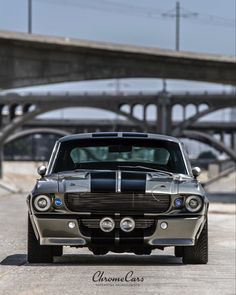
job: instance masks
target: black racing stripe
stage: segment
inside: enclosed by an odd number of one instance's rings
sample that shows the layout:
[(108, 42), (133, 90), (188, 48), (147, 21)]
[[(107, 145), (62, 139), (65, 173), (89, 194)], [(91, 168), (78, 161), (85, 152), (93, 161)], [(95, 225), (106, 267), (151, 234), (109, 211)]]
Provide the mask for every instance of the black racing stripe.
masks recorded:
[(122, 172), (121, 175), (121, 192), (124, 193), (145, 193), (146, 183), (146, 174), (144, 173), (123, 172)]
[(115, 192), (116, 190), (116, 173), (114, 172), (94, 172), (96, 173), (91, 173), (91, 192), (102, 193), (111, 192)]

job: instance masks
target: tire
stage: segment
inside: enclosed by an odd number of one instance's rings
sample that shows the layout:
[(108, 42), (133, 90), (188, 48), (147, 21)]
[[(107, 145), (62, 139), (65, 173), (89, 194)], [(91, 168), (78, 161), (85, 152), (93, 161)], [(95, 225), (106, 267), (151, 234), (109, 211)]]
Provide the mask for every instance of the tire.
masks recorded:
[(58, 256), (58, 257), (63, 255), (63, 246), (53, 246), (53, 256)]
[(53, 246), (44, 246), (46, 245), (41, 246), (35, 235), (30, 218), (29, 213), (28, 215), (28, 247), (27, 252), (28, 250), (27, 257), (27, 261), (30, 263), (49, 263), (53, 262)]
[(183, 257), (184, 253), (183, 255), (184, 249), (184, 247), (180, 246), (176, 246), (174, 250), (174, 253), (176, 257)]
[(184, 247), (183, 256), (183, 263), (186, 264), (207, 264), (208, 260), (208, 221), (206, 220), (205, 224), (199, 237), (195, 245), (194, 246), (190, 246)]

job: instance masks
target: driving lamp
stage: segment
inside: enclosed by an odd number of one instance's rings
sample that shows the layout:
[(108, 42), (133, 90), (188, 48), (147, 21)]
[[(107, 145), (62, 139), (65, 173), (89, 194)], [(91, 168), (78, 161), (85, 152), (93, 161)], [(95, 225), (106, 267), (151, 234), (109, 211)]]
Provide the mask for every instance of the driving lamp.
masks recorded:
[(125, 232), (131, 232), (135, 227), (135, 220), (134, 222), (133, 218), (130, 217), (127, 217), (123, 218), (120, 222), (120, 226), (121, 230), (123, 230)]
[(113, 219), (109, 217), (103, 217), (105, 218), (101, 219), (100, 224), (100, 229), (105, 232), (110, 232), (114, 229), (115, 225), (115, 223)]

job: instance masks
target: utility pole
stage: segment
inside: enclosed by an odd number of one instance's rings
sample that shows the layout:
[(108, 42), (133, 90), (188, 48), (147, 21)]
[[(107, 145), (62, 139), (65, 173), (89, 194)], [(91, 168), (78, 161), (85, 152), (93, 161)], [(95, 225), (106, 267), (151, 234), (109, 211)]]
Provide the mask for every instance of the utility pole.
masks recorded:
[(28, 0), (28, 33), (31, 34), (32, 32), (32, 0)]
[(175, 42), (176, 46), (176, 51), (179, 51), (180, 35), (180, 3), (178, 2), (176, 2), (176, 44)]
[(195, 17), (199, 14), (198, 13), (190, 12), (182, 13), (181, 10), (180, 2), (178, 1), (177, 0), (175, 9), (173, 9), (173, 11), (165, 13), (162, 14), (163, 17), (175, 18), (175, 32), (176, 30), (175, 39), (175, 50), (178, 51), (180, 50), (180, 19), (182, 18)]

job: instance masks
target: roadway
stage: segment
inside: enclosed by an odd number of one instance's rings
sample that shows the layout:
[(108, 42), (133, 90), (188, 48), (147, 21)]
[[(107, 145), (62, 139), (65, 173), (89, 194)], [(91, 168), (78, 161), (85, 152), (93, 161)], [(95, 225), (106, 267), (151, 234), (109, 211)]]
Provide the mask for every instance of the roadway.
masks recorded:
[[(183, 265), (180, 258), (175, 258), (171, 249), (163, 251), (154, 251), (151, 256), (137, 256), (130, 254), (110, 254), (99, 257), (94, 256), (86, 250), (66, 249), (63, 257), (55, 259), (54, 264), (27, 264), (26, 259), (26, 224), (27, 210), (25, 200), (25, 193), (17, 194), (9, 194), (1, 192), (0, 199), (0, 244), (0, 294), (8, 295), (73, 294), (146, 294), (229, 294), (235, 295), (235, 207), (231, 204), (210, 204), (211, 212), (209, 216), (209, 234), (210, 238), (209, 263), (205, 265)], [(133, 271), (136, 277), (143, 278), (143, 282), (135, 283), (96, 283), (91, 279), (96, 271), (104, 271), (104, 276), (111, 277), (123, 277), (128, 271)]]

